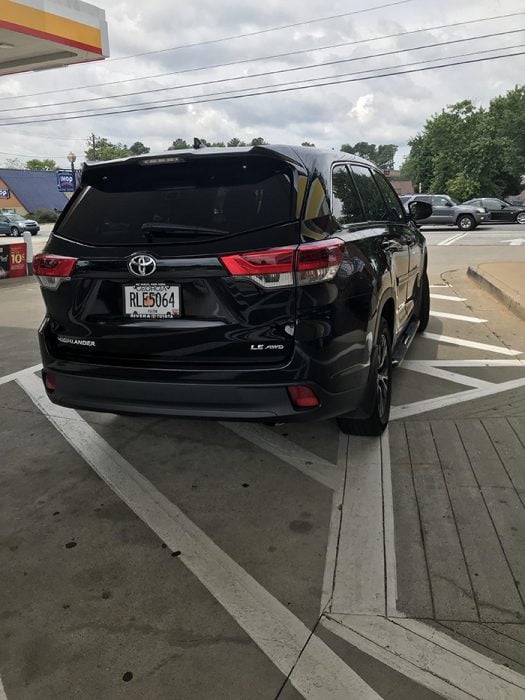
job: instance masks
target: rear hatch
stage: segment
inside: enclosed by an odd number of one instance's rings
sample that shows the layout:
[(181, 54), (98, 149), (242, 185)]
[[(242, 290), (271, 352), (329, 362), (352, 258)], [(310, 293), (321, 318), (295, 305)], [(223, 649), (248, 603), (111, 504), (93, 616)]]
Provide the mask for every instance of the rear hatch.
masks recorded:
[[(296, 301), (294, 278), (281, 273), (279, 253), (265, 251), (286, 247), (288, 257), (301, 238), (296, 214), (298, 166), (273, 155), (245, 151), (226, 155), (192, 153), (139, 159), (89, 166), (83, 172), (81, 186), (58, 223), (37, 266), (48, 312), (46, 339), (53, 356), (71, 360), (137, 366), (240, 365), (284, 362), (293, 351)], [(259, 250), (259, 257), (241, 256)]]

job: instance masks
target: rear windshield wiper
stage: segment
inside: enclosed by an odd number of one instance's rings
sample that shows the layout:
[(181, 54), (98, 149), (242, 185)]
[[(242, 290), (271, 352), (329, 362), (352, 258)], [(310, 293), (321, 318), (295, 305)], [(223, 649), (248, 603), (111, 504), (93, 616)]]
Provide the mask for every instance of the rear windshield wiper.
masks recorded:
[(146, 222), (141, 225), (141, 230), (146, 233), (155, 234), (179, 234), (184, 235), (189, 233), (193, 233), (215, 235), (222, 235), (226, 233), (224, 230), (215, 229), (191, 225), (186, 225), (158, 222)]

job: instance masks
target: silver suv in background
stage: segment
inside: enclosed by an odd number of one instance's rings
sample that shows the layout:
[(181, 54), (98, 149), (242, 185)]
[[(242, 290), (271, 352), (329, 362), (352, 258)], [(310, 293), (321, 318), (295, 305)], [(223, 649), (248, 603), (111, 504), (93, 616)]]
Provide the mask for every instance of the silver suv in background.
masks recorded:
[(427, 203), (432, 206), (432, 215), (424, 220), (418, 220), (418, 225), (445, 225), (456, 226), (463, 231), (468, 231), (474, 229), (481, 223), (489, 220), (490, 216), (486, 209), (480, 206), (466, 205), (461, 205), (457, 202), (447, 195), (427, 194), (416, 194), (414, 195), (405, 195), (400, 198), (405, 208), (413, 201), (419, 201)]

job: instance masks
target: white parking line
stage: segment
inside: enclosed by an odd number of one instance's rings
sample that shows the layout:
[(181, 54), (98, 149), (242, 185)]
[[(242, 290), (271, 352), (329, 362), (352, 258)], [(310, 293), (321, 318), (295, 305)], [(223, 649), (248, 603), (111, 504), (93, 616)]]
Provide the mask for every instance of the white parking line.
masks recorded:
[(0, 677), (0, 700), (7, 700), (7, 696), (6, 696), (2, 681)]
[(295, 616), (224, 552), (177, 507), (161, 493), (74, 411), (53, 405), (46, 396), (40, 379), (26, 374), (16, 380), (43, 413), (76, 451), (145, 524), (149, 526), (170, 549), (181, 551), (180, 560), (210, 592), (286, 677), (291, 673), (290, 681), (304, 697), (313, 700), (345, 700), (352, 698), (380, 700), (380, 696), (353, 671), (321, 640), (317, 637)]
[(338, 468), (337, 466), (280, 436), (264, 426), (251, 424), (231, 422), (224, 422), (220, 424), (246, 440), (254, 444), (316, 480), (333, 490), (337, 488), (344, 472), (344, 468)]
[(405, 360), (402, 365), (403, 369), (407, 369), (425, 374), (448, 381), (476, 388), (481, 388), (494, 386), (494, 383), (448, 370), (440, 368), (427, 364), (423, 364), (416, 361)]
[(410, 620), (391, 620), (373, 616), (343, 615), (329, 613), (322, 621), (323, 626), (353, 645), (424, 686), (451, 700), (471, 700), (475, 698), (482, 700), (521, 700), (525, 687), (525, 678), (519, 674), (491, 661), (486, 657), (451, 639), (437, 633), (425, 624)]
[[(4, 384), (17, 379), (18, 377), (22, 376), (27, 373), (33, 373), (42, 369), (42, 365), (38, 364), (31, 367), (25, 368), (1, 377), (0, 378), (0, 385)], [(1, 700), (1, 694), (0, 699)]]
[(438, 243), (439, 246), (447, 246), (452, 244), (456, 241), (467, 235), (467, 232), (462, 232), (464, 233), (459, 233), (452, 236)]
[(459, 302), (466, 301), (466, 298), (463, 298), (455, 296), (436, 294), (430, 294), (430, 298), (434, 299), (447, 300), (445, 301)]
[(488, 321), (485, 319), (481, 319), (476, 317), (449, 313), (446, 312), (430, 311), (430, 316), (455, 320), (473, 323), (485, 323)]
[(513, 356), (522, 354), (522, 352), (499, 346), (472, 341), (454, 337), (431, 333), (425, 331), (421, 335), (421, 337), (439, 342), (477, 349), (500, 354)]
[(499, 359), (464, 359), (442, 360), (433, 359), (435, 360), (407, 360), (403, 362), (403, 368), (408, 361), (412, 365), (427, 365), (438, 367), (464, 367), (468, 368), (481, 367), (525, 367), (525, 361), (521, 359), (507, 359), (503, 360)]
[(419, 401), (399, 406), (393, 407), (390, 416), (391, 420), (401, 419), (426, 412), (493, 395), (502, 392), (507, 391), (525, 386), (525, 378), (521, 378), (501, 383), (492, 384), (488, 387), (484, 387), (463, 391), (434, 398)]
[(451, 286), (447, 284), (431, 284), (430, 283), (429, 288), (448, 288)]

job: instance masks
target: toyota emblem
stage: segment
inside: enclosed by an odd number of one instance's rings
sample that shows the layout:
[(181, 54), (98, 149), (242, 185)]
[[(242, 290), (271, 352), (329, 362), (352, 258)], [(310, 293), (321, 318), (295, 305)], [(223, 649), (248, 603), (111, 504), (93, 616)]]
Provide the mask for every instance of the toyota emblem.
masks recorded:
[(128, 265), (130, 272), (137, 276), (143, 277), (148, 276), (155, 272), (157, 264), (154, 258), (148, 255), (140, 254), (132, 257), (129, 262)]

